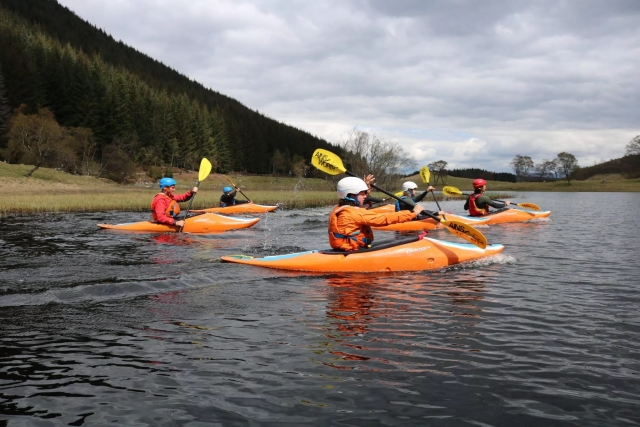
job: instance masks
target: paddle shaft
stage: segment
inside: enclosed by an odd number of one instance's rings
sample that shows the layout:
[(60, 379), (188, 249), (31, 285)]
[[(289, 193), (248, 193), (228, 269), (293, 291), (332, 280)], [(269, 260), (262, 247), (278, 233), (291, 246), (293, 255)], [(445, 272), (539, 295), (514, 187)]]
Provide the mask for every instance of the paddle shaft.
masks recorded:
[[(445, 218), (440, 218), (425, 210), (419, 213), (418, 219), (421, 219), (425, 217), (429, 217), (439, 223), (443, 223), (448, 231), (462, 238), (467, 240), (484, 249), (487, 246), (486, 237), (469, 225), (463, 224), (458, 222), (446, 220)], [(404, 200), (385, 190), (378, 187), (374, 184), (371, 184), (372, 187), (392, 197), (400, 202), (414, 207), (415, 203), (412, 201)], [(346, 174), (351, 176), (358, 177), (350, 171), (345, 171)], [(471, 235), (470, 230), (472, 229), (475, 235)]]
[[(191, 208), (192, 204), (194, 198), (197, 193), (194, 193), (190, 199), (189, 204), (185, 213), (185, 216), (184, 221), (186, 221), (189, 212)], [(199, 187), (201, 181), (197, 180), (195, 186), (195, 187)], [(183, 226), (184, 228), (184, 222), (183, 224), (178, 231), (178, 232), (182, 232)]]
[(240, 193), (244, 196), (247, 201), (250, 201), (250, 199), (244, 194), (240, 188), (236, 187)]
[[(370, 185), (377, 190), (397, 200), (402, 203), (404, 203), (414, 208), (417, 205), (413, 201), (409, 202), (407, 199), (402, 199), (394, 194), (375, 185), (375, 184), (371, 183)], [(424, 210), (420, 214), (420, 216), (427, 216), (439, 222), (442, 220), (434, 215)], [(354, 177), (358, 177), (357, 175), (349, 171), (345, 171), (344, 173)]]
[(225, 177), (234, 187), (235, 188), (244, 196), (247, 201), (250, 201), (250, 199), (244, 194), (240, 188), (235, 185), (231, 179), (225, 176)]
[[(470, 194), (464, 193), (460, 193), (460, 195), (468, 197), (470, 196)], [(496, 199), (490, 199), (496, 201), (503, 203), (507, 203), (505, 201)]]
[[(439, 211), (443, 211), (442, 210), (437, 199), (435, 195), (436, 194), (432, 192), (434, 191), (431, 192), (434, 199), (434, 201), (435, 201)], [(430, 187), (429, 182), (427, 182), (427, 186)]]
[[(419, 174), (424, 184), (425, 182), (429, 188), (430, 184), (430, 172), (427, 166), (423, 166), (421, 169)], [(442, 210), (437, 199), (435, 195), (432, 190), (432, 194), (438, 208), (438, 211), (442, 211)]]
[[(432, 190), (432, 192), (431, 192), (435, 202), (436, 202), (437, 207), (439, 212), (442, 211), (442, 210), (437, 199), (435, 195)], [(446, 218), (443, 214), (443, 217), (446, 221)], [(429, 186), (429, 184), (427, 181), (427, 185)]]

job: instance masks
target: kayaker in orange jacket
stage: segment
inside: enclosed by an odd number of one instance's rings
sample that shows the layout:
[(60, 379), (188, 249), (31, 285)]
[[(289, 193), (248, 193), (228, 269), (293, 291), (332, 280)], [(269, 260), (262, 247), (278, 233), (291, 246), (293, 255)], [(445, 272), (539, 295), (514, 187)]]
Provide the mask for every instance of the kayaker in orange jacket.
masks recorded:
[(160, 191), (154, 198), (151, 203), (151, 213), (153, 221), (162, 224), (175, 225), (181, 227), (184, 225), (184, 220), (178, 220), (178, 215), (180, 212), (180, 208), (177, 202), (182, 202), (191, 199), (197, 192), (199, 188), (195, 187), (190, 191), (179, 195), (174, 194), (176, 182), (173, 178), (162, 178), (159, 182)]
[(480, 178), (473, 181), (474, 193), (469, 196), (464, 206), (464, 210), (469, 210), (469, 215), (473, 217), (485, 216), (490, 213), (489, 206), (493, 207), (497, 209), (502, 209), (509, 205), (511, 201), (498, 202), (483, 194), (486, 190), (486, 181)]
[(369, 174), (364, 180), (354, 177), (344, 178), (338, 182), (337, 190), (339, 202), (330, 215), (328, 228), (330, 245), (333, 249), (345, 251), (357, 250), (363, 247), (370, 247), (374, 239), (371, 226), (381, 226), (409, 221), (417, 217), (424, 207), (417, 205), (411, 211), (405, 211), (386, 213), (379, 213), (364, 208), (363, 204), (370, 191), (370, 184), (375, 178)]

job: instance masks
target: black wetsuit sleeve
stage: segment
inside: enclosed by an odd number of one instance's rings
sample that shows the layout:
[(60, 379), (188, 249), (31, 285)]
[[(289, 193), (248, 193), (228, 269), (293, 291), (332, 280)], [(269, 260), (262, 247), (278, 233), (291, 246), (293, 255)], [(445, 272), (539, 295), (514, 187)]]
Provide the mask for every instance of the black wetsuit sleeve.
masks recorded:
[(363, 204), (369, 204), (380, 203), (384, 201), (384, 200), (379, 198), (368, 196), (367, 196), (364, 201)]
[(496, 209), (500, 209), (505, 207), (507, 205), (504, 203), (500, 202), (490, 199), (487, 195), (483, 195), (477, 199), (476, 200), (476, 205), (480, 208), (486, 208), (487, 205), (492, 207)]
[(469, 210), (469, 198), (467, 198), (467, 199), (464, 206), (464, 210)]
[(503, 208), (507, 206), (506, 203), (500, 202), (494, 200), (490, 200), (485, 203), (492, 207), (498, 209), (499, 209)]
[(428, 215), (436, 216), (434, 217), (439, 217), (439, 213), (437, 212), (432, 211), (424, 209), (418, 216), (416, 219), (420, 220), (421, 219), (429, 218), (430, 216)]
[(423, 200), (427, 194), (428, 193), (427, 191), (423, 191), (420, 195), (415, 198), (415, 202), (417, 203)]

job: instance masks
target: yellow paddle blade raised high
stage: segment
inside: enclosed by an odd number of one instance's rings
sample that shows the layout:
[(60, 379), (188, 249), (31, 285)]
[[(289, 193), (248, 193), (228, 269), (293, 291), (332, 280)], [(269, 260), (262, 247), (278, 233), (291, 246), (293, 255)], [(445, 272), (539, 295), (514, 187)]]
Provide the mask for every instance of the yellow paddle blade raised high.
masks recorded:
[[(207, 178), (210, 173), (212, 168), (212, 164), (210, 162), (207, 158), (203, 158), (201, 161), (198, 175), (198, 179), (195, 185), (197, 188), (200, 184), (200, 182)], [(184, 219), (186, 220), (188, 214), (191, 208), (195, 194), (191, 198), (188, 205)], [(184, 224), (179, 228), (178, 232), (182, 232)]]
[[(429, 187), (430, 173), (430, 172), (427, 166), (423, 166), (420, 171), (420, 175), (423, 182), (427, 184)], [(439, 211), (443, 211), (442, 210), (436, 197), (434, 193), (432, 191), (432, 195), (435, 202), (438, 207)]]
[(423, 166), (420, 170), (420, 175), (423, 182), (424, 183), (429, 184), (430, 180), (430, 172), (427, 166)]
[[(312, 156), (311, 162), (313, 166), (322, 171), (328, 174), (333, 175), (337, 175), (341, 173), (347, 173), (347, 171), (339, 157), (333, 153), (323, 149), (316, 149)], [(354, 176), (356, 175), (350, 174)]]
[(203, 158), (201, 161), (198, 178), (198, 184), (202, 181), (206, 179), (210, 173), (212, 169), (212, 165), (210, 161), (206, 158)]

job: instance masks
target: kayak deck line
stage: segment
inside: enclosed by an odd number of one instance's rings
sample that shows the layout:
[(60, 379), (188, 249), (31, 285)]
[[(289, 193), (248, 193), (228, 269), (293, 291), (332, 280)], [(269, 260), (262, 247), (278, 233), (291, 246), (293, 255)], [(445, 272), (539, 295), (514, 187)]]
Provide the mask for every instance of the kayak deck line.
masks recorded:
[[(445, 227), (439, 222), (431, 218), (425, 218), (421, 219), (414, 219), (409, 221), (382, 226), (373, 226), (373, 230), (386, 231), (414, 231), (444, 229)], [(443, 219), (460, 222), (466, 224), (475, 226), (486, 225), (490, 223), (490, 219), (483, 217), (474, 217), (462, 216), (450, 213), (444, 213)]]
[(335, 251), (331, 249), (305, 251), (296, 253), (258, 257), (240, 254), (221, 256), (222, 261), (284, 270), (299, 271), (332, 272), (369, 272), (392, 271), (420, 271), (440, 268), (497, 254), (504, 250), (504, 246), (499, 244), (488, 245), (484, 250), (474, 245), (443, 241), (425, 237), (421, 239), (413, 238), (406, 240), (386, 243), (381, 245), (377, 250), (362, 250), (347, 252)]
[[(478, 218), (489, 219), (485, 224), (490, 225), (520, 222), (527, 222), (536, 219), (541, 219), (549, 217), (551, 215), (551, 211), (544, 211), (540, 212), (536, 211), (530, 211), (506, 207), (490, 213)], [(473, 217), (467, 216), (464, 218), (475, 218)]]
[(241, 204), (223, 207), (213, 207), (204, 209), (194, 210), (188, 211), (199, 214), (206, 213), (231, 214), (240, 214), (253, 213), (255, 214), (271, 212), (275, 210), (280, 206), (276, 205), (263, 205), (252, 203), (245, 203)]
[[(251, 227), (261, 220), (258, 218), (251, 218), (235, 217), (210, 213), (203, 213), (186, 218), (182, 231), (188, 233), (216, 233)], [(142, 221), (138, 222), (134, 222), (115, 224), (97, 224), (98, 227), (102, 229), (145, 232), (179, 232), (181, 228), (175, 225), (162, 224), (150, 221)]]

